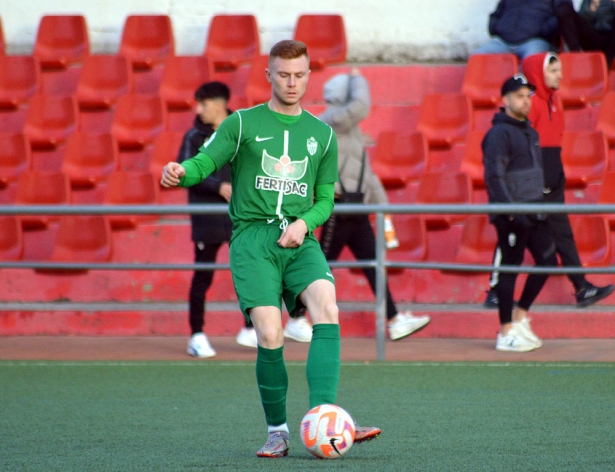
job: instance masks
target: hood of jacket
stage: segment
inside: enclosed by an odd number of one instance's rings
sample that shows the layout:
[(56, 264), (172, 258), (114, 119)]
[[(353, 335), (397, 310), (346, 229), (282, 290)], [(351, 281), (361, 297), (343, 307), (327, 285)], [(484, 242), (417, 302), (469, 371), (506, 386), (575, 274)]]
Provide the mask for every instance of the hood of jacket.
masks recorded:
[(324, 86), (323, 91), (324, 100), (329, 104), (344, 104), (350, 99), (349, 86), (349, 82), (350, 78), (348, 74), (337, 74), (327, 81)]
[(544, 72), (549, 64), (549, 61), (554, 57), (559, 60), (558, 55), (552, 52), (546, 52), (548, 53), (543, 53), (532, 55), (524, 59), (522, 63), (522, 70), (528, 81), (536, 87), (535, 94), (547, 101), (547, 102), (551, 100), (555, 90), (547, 87), (544, 77)]

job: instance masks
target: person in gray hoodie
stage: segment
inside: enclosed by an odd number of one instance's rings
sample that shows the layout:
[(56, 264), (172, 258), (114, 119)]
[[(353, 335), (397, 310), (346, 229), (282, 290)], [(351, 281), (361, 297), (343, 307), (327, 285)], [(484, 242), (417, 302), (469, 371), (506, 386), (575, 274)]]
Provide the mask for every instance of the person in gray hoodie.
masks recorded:
[[(373, 173), (366, 155), (363, 136), (358, 124), (368, 116), (370, 105), (369, 84), (357, 68), (352, 68), (349, 74), (340, 74), (333, 77), (324, 85), (324, 97), (328, 107), (319, 118), (332, 127), (336, 134), (338, 143), (338, 169), (340, 182), (336, 183), (336, 199), (337, 203), (344, 192), (362, 193), (362, 203), (387, 204), (388, 200), (386, 193), (377, 175)], [(375, 238), (367, 213), (359, 215), (332, 215), (322, 227), (320, 241), (323, 252), (328, 260), (336, 260), (346, 245), (358, 260), (375, 260)], [(387, 284), (386, 291), (388, 328), (390, 339), (398, 340), (429, 324), (430, 316), (414, 316), (411, 311), (398, 311)], [(375, 292), (376, 277), (374, 268), (362, 268), (371, 288)], [(385, 238), (387, 229), (385, 218)]]

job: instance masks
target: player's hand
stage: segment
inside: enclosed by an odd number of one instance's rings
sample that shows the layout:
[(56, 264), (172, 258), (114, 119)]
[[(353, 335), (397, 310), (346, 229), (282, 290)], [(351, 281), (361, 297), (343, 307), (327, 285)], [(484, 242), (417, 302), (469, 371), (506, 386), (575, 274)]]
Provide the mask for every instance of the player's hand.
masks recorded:
[(170, 162), (164, 166), (162, 174), (161, 183), (162, 186), (167, 188), (174, 187), (178, 185), (181, 177), (185, 175), (185, 169), (179, 163), (175, 162)]
[(304, 220), (299, 219), (287, 226), (286, 231), (284, 231), (280, 237), (277, 242), (280, 247), (287, 248), (295, 248), (301, 246), (304, 240), (306, 234), (308, 230), (307, 225)]
[(219, 189), (219, 195), (224, 198), (229, 203), (232, 195), (232, 187), (230, 183), (226, 182), (222, 182)]

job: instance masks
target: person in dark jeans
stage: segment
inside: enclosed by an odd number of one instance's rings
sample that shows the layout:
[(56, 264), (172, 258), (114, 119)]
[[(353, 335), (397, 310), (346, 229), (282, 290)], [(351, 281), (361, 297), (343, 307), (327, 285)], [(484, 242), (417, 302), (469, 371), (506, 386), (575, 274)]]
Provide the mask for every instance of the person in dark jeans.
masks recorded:
[[(331, 126), (337, 135), (339, 155), (338, 162), (339, 181), (336, 185), (337, 203), (342, 192), (362, 193), (361, 202), (388, 203), (385, 192), (378, 178), (367, 161), (362, 133), (358, 125), (369, 113), (370, 97), (368, 83), (357, 68), (352, 68), (349, 74), (340, 74), (333, 77), (325, 83), (323, 93), (328, 108), (318, 117)], [(358, 260), (375, 260), (375, 237), (367, 214), (361, 215), (333, 215), (324, 223), (320, 239), (321, 247), (327, 260), (336, 260), (346, 244)], [(411, 311), (398, 311), (387, 284), (386, 290), (388, 329), (391, 340), (401, 339), (422, 328), (430, 322), (430, 316), (414, 316)], [(376, 277), (374, 268), (362, 268), (372, 290), (375, 294)], [(385, 239), (387, 229), (385, 220)]]
[(565, 2), (557, 5), (556, 10), (560, 31), (569, 51), (600, 51), (605, 54), (607, 70), (612, 66), (615, 55), (615, 0), (583, 0), (577, 13), (571, 2)]
[[(504, 108), (494, 116), (491, 129), (487, 133), (482, 143), (485, 182), (490, 203), (543, 203), (544, 178), (542, 158), (538, 135), (527, 119), (532, 103), (530, 97), (535, 88), (522, 74), (517, 74), (503, 83), (501, 91)], [(496, 350), (502, 351), (525, 352), (542, 347), (542, 342), (531, 329), (528, 313), (530, 307), (547, 280), (547, 274), (530, 274), (527, 278), (517, 306), (513, 308), (513, 299), (517, 273), (501, 273), (497, 289), (499, 305), (500, 332), (497, 337)], [(533, 214), (492, 214), (488, 217), (496, 229), (503, 265), (522, 265), (525, 249), (529, 250), (538, 266), (555, 266), (557, 262), (554, 243), (545, 215)]]
[[(523, 71), (530, 82), (536, 85), (536, 90), (532, 97), (532, 106), (528, 118), (539, 134), (545, 182), (544, 187), (544, 203), (565, 203), (565, 191), (566, 181), (561, 156), (561, 142), (564, 129), (564, 114), (560, 104), (556, 97), (556, 91), (559, 87), (562, 76), (561, 62), (556, 54), (550, 52), (545, 54), (536, 54), (525, 59), (522, 64)], [(560, 213), (549, 214), (548, 222), (551, 233), (556, 245), (556, 249), (564, 267), (582, 267), (568, 215)], [(587, 307), (609, 296), (615, 289), (614, 285), (598, 287), (587, 280), (584, 274), (569, 274), (568, 276), (574, 287), (577, 306)], [(498, 282), (498, 273), (494, 271), (484, 305), (489, 308), (497, 308), (498, 300), (495, 288)], [(499, 266), (500, 253), (498, 247), (494, 260), (494, 265)]]

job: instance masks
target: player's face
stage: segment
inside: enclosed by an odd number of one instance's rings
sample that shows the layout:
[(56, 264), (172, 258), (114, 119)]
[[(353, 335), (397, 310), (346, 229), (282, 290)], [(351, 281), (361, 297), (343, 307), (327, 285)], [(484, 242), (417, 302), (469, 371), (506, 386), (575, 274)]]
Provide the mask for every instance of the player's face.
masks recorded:
[(523, 87), (516, 91), (509, 93), (503, 97), (503, 100), (507, 114), (519, 120), (525, 120), (529, 114), (531, 107), (531, 90), (527, 87)]
[(298, 104), (305, 92), (310, 72), (309, 65), (309, 58), (304, 55), (293, 59), (285, 59), (277, 57), (272, 60), (269, 68), (266, 72), (268, 80), (272, 85), (272, 91), (273, 99), (286, 106), (290, 106)]
[(559, 89), (562, 76), (562, 69), (560, 61), (555, 61), (547, 66), (544, 71), (544, 75), (545, 85), (551, 89), (555, 90)]

